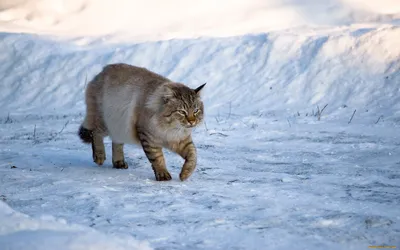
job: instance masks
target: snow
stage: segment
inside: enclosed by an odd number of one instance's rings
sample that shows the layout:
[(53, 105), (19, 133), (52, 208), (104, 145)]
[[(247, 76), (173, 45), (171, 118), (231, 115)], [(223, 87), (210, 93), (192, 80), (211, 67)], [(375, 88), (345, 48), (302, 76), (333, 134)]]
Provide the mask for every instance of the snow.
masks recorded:
[(106, 36), (107, 40), (133, 39), (143, 41), (177, 38), (194, 38), (202, 36), (231, 36), (310, 26), (317, 27), (321, 26), (336, 27), (368, 23), (372, 25), (391, 22), (400, 18), (400, 3), (396, 0), (300, 0), (208, 0), (196, 1), (174, 0), (165, 1), (157, 0), (119, 0), (115, 1), (101, 0), (30, 0), (6, 1), (2, 0), (0, 4), (0, 30), (4, 31), (36, 33), (68, 37), (83, 36), (87, 38), (93, 36)]
[[(180, 182), (178, 176), (182, 160), (167, 152), (167, 162), (173, 178), (172, 182), (162, 183), (156, 182), (147, 161), (139, 148), (129, 145), (126, 151), (130, 167), (127, 171), (111, 169), (111, 162), (100, 168), (90, 161), (90, 148), (77, 141), (75, 133), (82, 117), (22, 117), (9, 124), (2, 125), (2, 145), (0, 175), (1, 191), (10, 206), (30, 215), (53, 215), (70, 222), (92, 227), (101, 232), (134, 237), (139, 240), (148, 240), (153, 248), (194, 249), (258, 249), (268, 245), (270, 249), (357, 249), (366, 248), (370, 245), (399, 245), (399, 159), (398, 128), (365, 126), (355, 126), (325, 123), (315, 124), (287, 124), (286, 120), (270, 115), (242, 118), (231, 115), (231, 119), (224, 116), (224, 125), (219, 125), (215, 122), (208, 122), (209, 132), (202, 128), (197, 131), (194, 138), (199, 150), (199, 165), (195, 174), (186, 182)], [(107, 152), (110, 157), (110, 142), (106, 141)], [(34, 123), (36, 126), (36, 137), (32, 139)], [(70, 121), (62, 133), (57, 133)]]
[(146, 242), (140, 242), (128, 237), (119, 237), (107, 235), (97, 232), (92, 228), (76, 225), (68, 225), (65, 220), (61, 219), (58, 220), (51, 216), (43, 216), (37, 219), (32, 218), (24, 214), (15, 211), (8, 206), (4, 202), (0, 201), (0, 246), (4, 249), (10, 250), (15, 249), (28, 249), (37, 250), (58, 249), (62, 250), (73, 249), (117, 249), (121, 250), (126, 249), (150, 250), (151, 249)]
[(7, 72), (0, 83), (0, 105), (8, 108), (0, 111), (3, 116), (7, 116), (8, 112), (14, 113), (27, 112), (33, 113), (52, 112), (84, 112), (84, 99), (83, 90), (88, 81), (108, 63), (124, 62), (145, 67), (194, 87), (207, 82), (204, 97), (207, 113), (214, 116), (220, 112), (228, 113), (230, 108), (241, 114), (249, 114), (253, 112), (267, 112), (271, 109), (289, 115), (311, 112), (328, 104), (328, 108), (324, 111), (328, 119), (348, 118), (355, 109), (370, 124), (382, 115), (395, 121), (399, 120), (400, 90), (399, 86), (400, 48), (397, 43), (400, 39), (400, 28), (395, 26), (372, 29), (350, 29), (345, 31), (314, 35), (291, 32), (261, 34), (227, 38), (204, 38), (183, 40), (179, 39), (165, 41), (142, 43), (121, 43), (117, 45), (99, 44), (80, 46), (66, 42), (60, 42), (24, 34), (3, 34), (3, 61), (0, 67), (0, 72)]
[[(362, 0), (189, 1), (49, 1), (0, 1), (0, 71), (3, 77), (0, 85), (0, 246), (8, 249), (240, 249), (365, 249), (369, 246), (400, 246), (400, 156), (399, 138), (400, 112), (400, 2), (392, 0), (370, 1)], [(91, 147), (81, 143), (76, 133), (84, 114), (84, 86), (105, 64), (123, 62), (145, 67), (193, 87), (207, 81), (203, 94), (206, 111), (205, 123), (194, 131), (194, 141), (198, 149), (198, 168), (189, 180), (182, 182), (177, 178), (183, 161), (171, 152), (165, 152), (167, 164), (173, 178), (170, 182), (156, 182), (148, 161), (139, 146), (127, 145), (125, 151), (130, 169), (118, 170), (111, 168), (111, 141), (106, 139), (107, 160), (105, 166), (97, 168), (91, 159)]]

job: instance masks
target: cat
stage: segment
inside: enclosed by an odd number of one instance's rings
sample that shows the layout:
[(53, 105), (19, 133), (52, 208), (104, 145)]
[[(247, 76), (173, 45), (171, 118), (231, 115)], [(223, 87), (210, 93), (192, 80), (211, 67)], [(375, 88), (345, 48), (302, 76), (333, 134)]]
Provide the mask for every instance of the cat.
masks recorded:
[(171, 176), (167, 169), (162, 149), (166, 148), (178, 154), (185, 160), (179, 176), (181, 182), (191, 176), (197, 165), (197, 152), (191, 136), (192, 129), (201, 124), (204, 118), (204, 105), (201, 99), (201, 91), (206, 84), (205, 83), (194, 89), (188, 87), (181, 83), (174, 82), (162, 76), (147, 69), (123, 63), (107, 64), (88, 84), (85, 91), (86, 115), (83, 122), (79, 128), (78, 134), (83, 142), (92, 145), (92, 151), (93, 161), (100, 166), (106, 159), (105, 149), (103, 139), (108, 135), (112, 141), (112, 159), (113, 167), (119, 169), (127, 169), (128, 165), (125, 160), (123, 148), (124, 144), (139, 144), (150, 162), (157, 181), (166, 181), (171, 180)]

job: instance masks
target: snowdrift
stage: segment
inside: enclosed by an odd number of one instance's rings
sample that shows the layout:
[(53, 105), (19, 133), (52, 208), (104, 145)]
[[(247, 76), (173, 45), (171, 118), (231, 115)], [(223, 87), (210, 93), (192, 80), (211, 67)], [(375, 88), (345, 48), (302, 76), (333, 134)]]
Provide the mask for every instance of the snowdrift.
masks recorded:
[(107, 64), (121, 62), (146, 67), (175, 80), (193, 87), (207, 81), (204, 97), (207, 113), (211, 115), (232, 111), (237, 114), (248, 115), (254, 112), (274, 112), (292, 115), (298, 112), (304, 113), (329, 104), (324, 114), (331, 114), (332, 119), (340, 115), (344, 109), (348, 113), (356, 109), (361, 113), (369, 112), (374, 119), (381, 116), (396, 118), (400, 116), (400, 90), (399, 86), (400, 50), (398, 43), (400, 39), (400, 29), (397, 25), (378, 28), (349, 29), (348, 31), (311, 33), (281, 32), (225, 38), (176, 39), (149, 43), (125, 43), (111, 44), (100, 42), (83, 46), (70, 41), (61, 41), (25, 34), (14, 34), (2, 33), (0, 48), (0, 71), (3, 76), (0, 86), (0, 102), (2, 116), (24, 112), (37, 113), (75, 113), (84, 111), (84, 85)]
[(52, 250), (57, 249), (61, 250), (92, 249), (104, 250), (108, 249), (119, 250), (131, 250), (135, 249), (140, 250), (149, 250), (151, 249), (146, 242), (140, 242), (128, 237), (106, 235), (88, 227), (77, 225), (68, 224), (65, 220), (55, 218), (51, 216), (35, 219), (21, 213), (17, 212), (0, 200), (0, 245), (2, 249), (15, 250), (19, 249), (42, 250)]

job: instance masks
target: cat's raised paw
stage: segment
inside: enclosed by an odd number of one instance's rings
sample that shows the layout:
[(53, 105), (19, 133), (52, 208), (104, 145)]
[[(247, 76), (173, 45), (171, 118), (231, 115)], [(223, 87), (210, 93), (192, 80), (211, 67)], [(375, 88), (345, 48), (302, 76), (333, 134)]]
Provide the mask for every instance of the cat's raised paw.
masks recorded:
[(124, 161), (120, 160), (120, 161), (113, 162), (113, 168), (120, 169), (128, 169), (128, 164)]
[(183, 170), (180, 174), (179, 176), (181, 181), (184, 181), (189, 178), (192, 174), (192, 173), (191, 171), (187, 171)]
[(169, 172), (165, 170), (166, 171), (159, 171), (155, 172), (155, 176), (157, 181), (168, 181), (172, 179), (172, 178)]

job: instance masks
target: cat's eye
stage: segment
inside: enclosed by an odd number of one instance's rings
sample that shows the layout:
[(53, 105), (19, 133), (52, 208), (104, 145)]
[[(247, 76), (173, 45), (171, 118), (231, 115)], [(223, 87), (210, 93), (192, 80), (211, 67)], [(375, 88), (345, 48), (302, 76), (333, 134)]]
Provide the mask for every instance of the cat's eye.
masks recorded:
[(193, 113), (195, 114), (199, 113), (200, 110), (196, 108), (197, 109), (194, 109)]
[(177, 111), (180, 115), (185, 116), (186, 115), (186, 111), (182, 110), (177, 110)]

